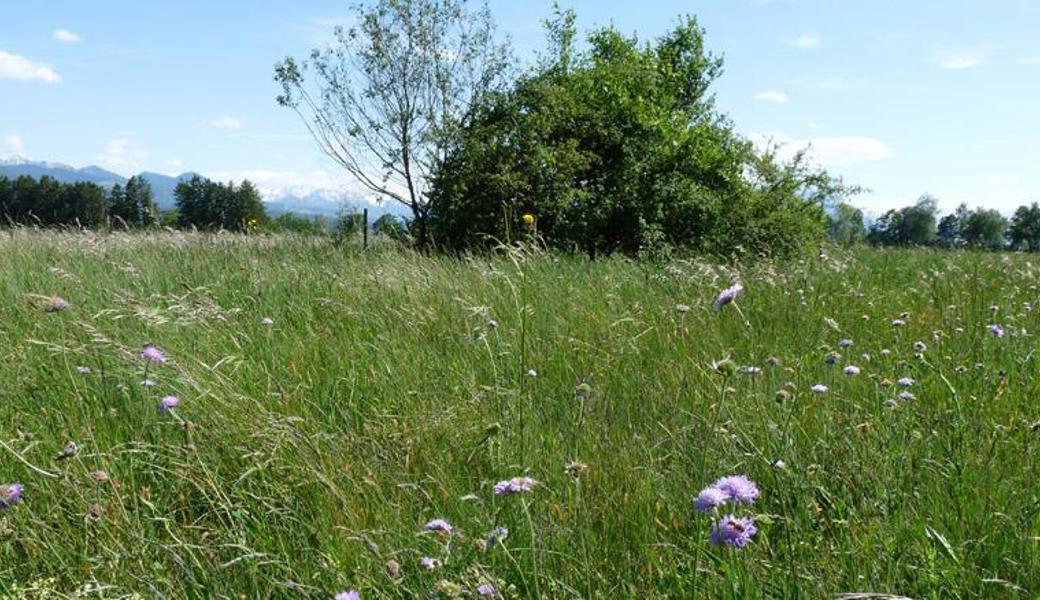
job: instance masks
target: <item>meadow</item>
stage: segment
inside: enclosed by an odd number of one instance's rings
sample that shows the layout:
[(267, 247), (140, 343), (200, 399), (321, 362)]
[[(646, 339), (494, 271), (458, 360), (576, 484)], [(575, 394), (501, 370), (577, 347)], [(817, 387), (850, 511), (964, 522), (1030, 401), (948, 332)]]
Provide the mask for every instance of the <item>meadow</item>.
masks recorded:
[[(820, 598), (865, 592), (923, 598), (1034, 598), (1040, 596), (1040, 379), (1036, 375), (1040, 268), (1030, 255), (919, 250), (826, 249), (825, 255), (784, 263), (715, 264), (691, 259), (586, 259), (518, 248), (492, 256), (458, 259), (380, 247), (364, 252), (315, 238), (181, 233), (95, 235), (18, 230), (0, 231), (0, 586), (4, 598), (326, 598), (353, 589), (363, 598), (474, 597), (615, 598)], [(758, 485), (756, 496), (700, 511), (693, 501), (717, 479), (742, 474)], [(728, 512), (744, 519), (742, 546), (713, 543), (712, 530)], [(738, 281), (744, 288), (732, 303), (715, 308), (718, 293)]]

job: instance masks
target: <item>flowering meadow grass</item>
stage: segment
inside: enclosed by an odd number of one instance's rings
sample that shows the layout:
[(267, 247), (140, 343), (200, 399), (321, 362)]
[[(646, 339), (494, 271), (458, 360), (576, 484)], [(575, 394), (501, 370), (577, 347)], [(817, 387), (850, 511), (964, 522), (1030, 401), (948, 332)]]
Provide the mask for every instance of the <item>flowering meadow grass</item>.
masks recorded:
[(1035, 332), (1040, 330), (1040, 267), (1028, 256), (924, 251), (854, 251), (791, 264), (737, 268), (678, 260), (662, 264), (615, 259), (597, 261), (521, 252), (461, 261), (382, 248), (362, 253), (310, 239), (184, 234), (94, 236), (17, 230), (0, 235), (0, 597), (218, 597), (409, 598), (413, 597), (678, 598), (828, 597), (867, 592), (925, 598), (1033, 598), (1040, 595), (1040, 382)]

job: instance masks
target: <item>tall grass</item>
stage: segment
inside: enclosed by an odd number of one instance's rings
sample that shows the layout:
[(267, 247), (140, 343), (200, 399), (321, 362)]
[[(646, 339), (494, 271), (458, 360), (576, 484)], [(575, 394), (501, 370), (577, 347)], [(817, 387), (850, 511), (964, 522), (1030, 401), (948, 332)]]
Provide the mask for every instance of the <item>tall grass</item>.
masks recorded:
[[(1030, 257), (922, 251), (860, 251), (791, 264), (730, 268), (692, 261), (651, 264), (620, 259), (595, 261), (520, 251), (508, 256), (459, 260), (382, 249), (364, 254), (301, 238), (187, 234), (90, 236), (17, 230), (0, 234), (0, 483), (23, 482), (23, 501), (0, 511), (0, 597), (322, 597), (355, 588), (366, 598), (472, 595), (486, 582), (510, 597), (819, 597), (859, 591), (926, 597), (1035, 597), (1040, 594), (1039, 414), (1036, 340), (1039, 270)], [(711, 516), (694, 511), (691, 501), (704, 485), (733, 472), (756, 480), (763, 495), (741, 512), (755, 515), (759, 532), (744, 550), (710, 545)], [(540, 482), (531, 493), (498, 498), (493, 484), (522, 474)], [(736, 279), (747, 288), (735, 304), (716, 312), (711, 300)], [(148, 365), (138, 354), (150, 342), (169, 354), (169, 363)], [(425, 522), (443, 517), (456, 528), (450, 537), (422, 533)], [(725, 359), (764, 369), (757, 376), (715, 368)], [(40, 307), (52, 295), (68, 300), (69, 309), (49, 314)], [(913, 377), (912, 399), (898, 399), (900, 377)], [(171, 412), (156, 410), (161, 396), (182, 400)], [(490, 530), (508, 527), (509, 537), (486, 544)], [(419, 567), (423, 555), (444, 563), (432, 572)], [(71, 458), (55, 459), (70, 440), (79, 448)], [(1000, 339), (986, 330), (992, 322), (1008, 331)], [(858, 377), (841, 373), (847, 363), (862, 367)], [(843, 356), (834, 366), (824, 360), (834, 350)], [(905, 327), (890, 325), (905, 312)]]

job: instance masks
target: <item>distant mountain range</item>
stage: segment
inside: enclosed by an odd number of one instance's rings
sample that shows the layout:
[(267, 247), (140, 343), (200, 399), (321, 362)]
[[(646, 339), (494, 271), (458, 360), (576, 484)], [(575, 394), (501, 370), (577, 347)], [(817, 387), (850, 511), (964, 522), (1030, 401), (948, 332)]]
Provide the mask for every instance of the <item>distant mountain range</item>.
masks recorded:
[[(261, 190), (269, 214), (275, 216), (289, 212), (304, 216), (337, 216), (345, 207), (368, 208), (370, 223), (383, 214), (406, 215), (401, 207), (393, 205), (377, 206), (361, 198), (344, 197), (342, 193), (335, 190), (315, 190), (304, 193), (284, 191)], [(25, 175), (37, 178), (49, 176), (62, 183), (90, 182), (105, 187), (125, 184), (128, 178), (96, 166), (77, 168), (61, 163), (31, 160), (17, 155), (5, 159), (0, 157), (0, 176), (12, 179)], [(143, 172), (138, 175), (150, 183), (157, 206), (162, 209), (169, 209), (175, 206), (174, 190), (180, 182), (189, 180), (198, 173), (187, 172), (177, 176), (172, 176), (151, 172)]]

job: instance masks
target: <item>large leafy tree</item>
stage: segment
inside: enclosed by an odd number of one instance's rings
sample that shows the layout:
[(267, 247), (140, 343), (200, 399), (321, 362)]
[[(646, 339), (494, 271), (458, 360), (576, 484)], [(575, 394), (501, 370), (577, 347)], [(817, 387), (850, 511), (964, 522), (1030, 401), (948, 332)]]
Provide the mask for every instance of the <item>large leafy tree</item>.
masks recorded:
[(507, 63), (507, 48), (496, 41), (494, 24), (487, 6), (469, 11), (464, 0), (379, 0), (356, 8), (356, 25), (349, 29), (335, 28), (336, 43), (332, 47), (314, 50), (305, 62), (287, 58), (276, 67), (275, 78), (283, 87), (278, 102), (297, 111), (322, 150), (365, 187), (382, 196), (405, 205), (410, 209), (416, 240), (423, 248), (428, 244), (429, 178), (439, 163), (443, 161), (458, 132), (483, 97), (500, 86)]
[(1034, 202), (1028, 206), (1020, 206), (1013, 215), (1008, 232), (1008, 236), (1013, 247), (1033, 251), (1040, 251), (1040, 204)]
[(898, 209), (889, 210), (873, 223), (867, 238), (874, 243), (884, 245), (909, 246), (922, 246), (932, 244), (936, 238), (936, 217), (938, 213), (938, 204), (935, 198), (927, 194), (920, 197), (914, 205)]
[(839, 202), (828, 214), (828, 234), (833, 242), (844, 245), (851, 245), (863, 241), (865, 234), (864, 216), (861, 210), (845, 202)]
[(510, 91), (491, 97), (478, 111), (436, 174), (432, 195), (432, 224), (436, 242), (453, 250), (508, 241), (520, 234), (522, 213), (534, 213), (539, 234), (553, 246), (578, 249), (591, 254), (615, 252), (636, 254), (651, 244), (662, 243), (727, 254), (738, 250), (782, 252), (822, 239), (824, 219), (820, 201), (844, 191), (840, 184), (808, 166), (801, 155), (790, 163), (780, 163), (773, 152), (756, 153), (749, 142), (735, 134), (729, 122), (716, 111), (709, 87), (721, 73), (722, 61), (705, 50), (703, 32), (692, 17), (683, 20), (672, 32), (648, 45), (608, 27), (590, 33), (584, 50), (577, 49), (573, 12), (564, 11), (547, 24), (550, 48), (537, 67), (518, 79)]
[(978, 208), (967, 214), (961, 228), (961, 236), (969, 247), (979, 248), (998, 249), (1005, 246), (1005, 234), (1008, 228), (1008, 220), (995, 209), (988, 209)]

